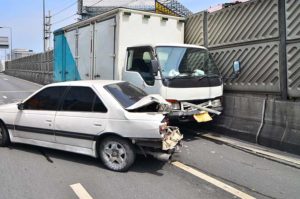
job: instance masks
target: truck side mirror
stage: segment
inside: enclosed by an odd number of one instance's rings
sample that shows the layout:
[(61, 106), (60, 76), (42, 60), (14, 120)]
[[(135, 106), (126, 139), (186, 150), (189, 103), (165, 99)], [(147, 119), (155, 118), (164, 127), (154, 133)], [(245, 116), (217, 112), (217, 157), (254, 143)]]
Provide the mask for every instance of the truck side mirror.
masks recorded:
[(234, 61), (233, 66), (233, 72), (234, 76), (238, 76), (239, 75), (241, 70), (240, 61)]
[(17, 106), (19, 110), (24, 110), (24, 104), (22, 103), (18, 103)]
[(154, 76), (157, 76), (159, 69), (159, 64), (157, 60), (151, 60), (152, 71)]

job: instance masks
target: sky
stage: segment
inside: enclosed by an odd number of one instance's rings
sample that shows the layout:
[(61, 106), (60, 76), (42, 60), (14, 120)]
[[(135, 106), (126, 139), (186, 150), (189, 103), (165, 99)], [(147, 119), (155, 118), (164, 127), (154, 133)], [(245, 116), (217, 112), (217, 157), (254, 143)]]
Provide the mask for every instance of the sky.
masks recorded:
[[(13, 49), (18, 48), (30, 49), (37, 53), (43, 51), (43, 42), (42, 38), (43, 32), (43, 23), (42, 0), (0, 0), (0, 27), (7, 26), (12, 27), (12, 33)], [(46, 4), (46, 14), (50, 10), (52, 16), (52, 31), (77, 21), (78, 16), (76, 15), (77, 9), (77, 0), (45, 0)], [(211, 0), (207, 1), (201, 0), (178, 0), (184, 5), (193, 12), (198, 12), (207, 9), (211, 6), (217, 5), (221, 3), (228, 2), (228, 0)], [(10, 31), (6, 28), (0, 28), (0, 36), (10, 36)], [(0, 49), (0, 60), (5, 59), (5, 50)], [(6, 50), (7, 54), (9, 50)]]

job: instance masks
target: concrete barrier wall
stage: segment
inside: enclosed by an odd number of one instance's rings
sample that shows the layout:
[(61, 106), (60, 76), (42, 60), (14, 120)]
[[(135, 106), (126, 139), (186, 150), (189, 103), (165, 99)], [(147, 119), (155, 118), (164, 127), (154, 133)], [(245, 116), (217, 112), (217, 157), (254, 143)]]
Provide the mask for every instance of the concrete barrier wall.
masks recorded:
[(47, 51), (49, 52), (37, 54), (7, 62), (6, 63), (6, 68), (5, 73), (12, 76), (18, 77), (24, 79), (41, 84), (48, 84), (53, 82), (53, 51)]
[(238, 4), (213, 12), (209, 13), (205, 11), (189, 16), (186, 21), (185, 36), (185, 43), (192, 44), (204, 45), (209, 48), (223, 76), (230, 77), (233, 73), (232, 66), (234, 61), (240, 61), (242, 69), (241, 74), (238, 78), (234, 79), (228, 78), (224, 83), (225, 90), (232, 92), (234, 91), (267, 93), (280, 94), (285, 98), (300, 98), (300, 61), (299, 63), (300, 52), (299, 48), (300, 42), (300, 0), (251, 0), (247, 2)]
[(230, 93), (226, 93), (223, 100), (224, 106), (223, 114), (215, 119), (212, 124), (214, 129), (217, 126), (218, 132), (226, 134), (249, 141), (266, 146), (294, 153), (300, 154), (300, 105), (299, 101), (280, 101), (276, 96)]

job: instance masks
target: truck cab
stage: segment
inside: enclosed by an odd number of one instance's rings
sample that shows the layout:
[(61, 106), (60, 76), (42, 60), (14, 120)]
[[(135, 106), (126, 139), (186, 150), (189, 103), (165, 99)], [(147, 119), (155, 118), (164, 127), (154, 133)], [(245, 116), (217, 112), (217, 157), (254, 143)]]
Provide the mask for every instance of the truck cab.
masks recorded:
[(131, 82), (142, 89), (151, 94), (159, 94), (164, 97), (167, 101), (171, 103), (173, 110), (170, 115), (170, 118), (181, 122), (186, 121), (195, 121), (195, 116), (207, 112), (198, 108), (201, 107), (213, 114), (222, 110), (221, 100), (223, 93), (223, 85), (222, 78), (214, 61), (208, 50), (204, 47), (194, 45), (176, 44), (157, 44), (155, 45), (143, 45), (128, 47), (127, 50), (125, 65), (122, 76), (123, 80)]

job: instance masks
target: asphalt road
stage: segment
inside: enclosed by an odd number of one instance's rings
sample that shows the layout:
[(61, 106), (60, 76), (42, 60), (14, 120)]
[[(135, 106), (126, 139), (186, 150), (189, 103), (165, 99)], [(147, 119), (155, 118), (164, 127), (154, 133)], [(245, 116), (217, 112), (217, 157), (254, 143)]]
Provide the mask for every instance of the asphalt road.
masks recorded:
[[(176, 198), (237, 198), (237, 196), (217, 187), (217, 184), (210, 184), (207, 180), (168, 163), (163, 163), (151, 158), (139, 157), (129, 172), (122, 173), (107, 171), (98, 160), (81, 155), (38, 147), (17, 144), (13, 144), (7, 148), (0, 148), (0, 199), (39, 199), (43, 198), (52, 199), (74, 199), (78, 198), (70, 186), (79, 182), (93, 198), (153, 198), (157, 199)], [(185, 136), (183, 151), (172, 158), (186, 165), (244, 193), (256, 198), (300, 198), (300, 174), (299, 169), (253, 155), (225, 145), (200, 138), (201, 128), (195, 126), (192, 132), (185, 127), (181, 129)], [(25, 98), (41, 86), (0, 73), (0, 104), (14, 102)]]

